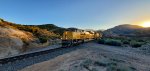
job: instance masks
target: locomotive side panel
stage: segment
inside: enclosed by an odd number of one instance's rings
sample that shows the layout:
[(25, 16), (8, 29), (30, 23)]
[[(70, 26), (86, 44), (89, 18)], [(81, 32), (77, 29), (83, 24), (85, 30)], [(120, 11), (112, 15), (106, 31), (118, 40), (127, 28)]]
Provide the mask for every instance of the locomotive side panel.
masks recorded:
[(69, 31), (65, 31), (63, 34), (62, 42), (62, 46), (67, 46), (65, 45), (70, 46), (76, 44), (77, 44), (89, 41), (94, 39), (98, 39), (102, 37), (102, 35), (98, 33), (94, 32), (75, 32)]
[(66, 31), (63, 33), (63, 37), (62, 40), (68, 40), (72, 38), (71, 35), (72, 37), (72, 33), (68, 31)]
[(76, 43), (79, 43), (77, 42), (81, 39), (81, 35), (80, 34), (82, 33), (79, 32), (75, 32), (67, 31), (63, 33), (62, 44), (62, 46), (70, 46)]
[(67, 31), (63, 33), (63, 38), (61, 39), (66, 40), (72, 40), (77, 39), (81, 39), (80, 36), (80, 32), (73, 32)]
[(80, 32), (73, 32), (72, 35), (73, 35), (72, 40), (81, 39), (81, 37)]
[(102, 36), (102, 34), (96, 33), (94, 35), (95, 40), (96, 39), (103, 37)]

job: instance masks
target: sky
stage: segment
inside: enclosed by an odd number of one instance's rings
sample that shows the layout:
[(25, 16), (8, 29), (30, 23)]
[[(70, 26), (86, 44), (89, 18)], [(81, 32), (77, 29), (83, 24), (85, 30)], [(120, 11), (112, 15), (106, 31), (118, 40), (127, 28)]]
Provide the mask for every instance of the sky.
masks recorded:
[(49, 24), (54, 24), (58, 26), (66, 28), (73, 27), (79, 28), (82, 29), (93, 29), (95, 30), (112, 28), (113, 27), (122, 24), (141, 24), (138, 22), (146, 21), (150, 20), (150, 0), (0, 0), (0, 18), (2, 18), (7, 21), (13, 22), (19, 24), (30, 25)]

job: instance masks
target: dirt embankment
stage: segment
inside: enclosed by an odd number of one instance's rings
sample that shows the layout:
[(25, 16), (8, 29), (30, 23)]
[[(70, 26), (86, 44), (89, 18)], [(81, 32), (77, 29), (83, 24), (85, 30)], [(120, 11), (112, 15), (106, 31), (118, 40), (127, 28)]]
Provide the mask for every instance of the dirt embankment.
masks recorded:
[(79, 49), (75, 51), (68, 53), (62, 55), (55, 58), (51, 60), (36, 64), (29, 66), (21, 70), (22, 71), (149, 71), (150, 69), (149, 64), (150, 66), (150, 56), (145, 55), (140, 53), (138, 53), (133, 49), (118, 47), (109, 46), (105, 45), (102, 45), (94, 43), (86, 43), (88, 44), (84, 44), (76, 47), (78, 47), (78, 48), (82, 47), (86, 47), (82, 49)]
[(35, 49), (43, 49), (41, 48), (46, 47), (50, 45), (54, 44), (54, 41), (49, 41), (44, 43), (40, 43), (38, 38), (36, 38), (33, 34), (29, 32), (23, 31), (9, 27), (1, 27), (0, 25), (0, 58), (3, 58), (11, 56), (20, 54), (26, 52), (31, 51)]
[(34, 40), (33, 39), (32, 34), (18, 30), (6, 27), (0, 27), (0, 58), (1, 58), (13, 55), (20, 53), (20, 51), (22, 51), (24, 47), (25, 43), (26, 42)]

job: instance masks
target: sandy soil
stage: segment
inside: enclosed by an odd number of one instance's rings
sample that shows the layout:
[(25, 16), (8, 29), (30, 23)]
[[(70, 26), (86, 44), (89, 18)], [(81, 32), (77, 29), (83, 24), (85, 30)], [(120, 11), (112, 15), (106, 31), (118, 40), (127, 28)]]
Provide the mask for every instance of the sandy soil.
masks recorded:
[(87, 47), (85, 48), (76, 50), (59, 56), (53, 59), (39, 63), (29, 66), (21, 70), (22, 71), (150, 71), (150, 56), (139, 53), (138, 53), (132, 49), (120, 47), (116, 47), (104, 45), (99, 44), (95, 43), (85, 43), (87, 44), (82, 44), (84, 45), (77, 46), (78, 48), (83, 47)]

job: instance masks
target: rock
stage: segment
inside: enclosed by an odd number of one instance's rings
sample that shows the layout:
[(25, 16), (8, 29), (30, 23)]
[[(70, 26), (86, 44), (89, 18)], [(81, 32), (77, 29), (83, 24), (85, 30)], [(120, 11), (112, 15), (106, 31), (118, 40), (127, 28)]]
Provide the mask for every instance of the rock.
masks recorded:
[(23, 44), (22, 40), (16, 37), (12, 37), (0, 36), (0, 58), (6, 57), (18, 54), (20, 51), (20, 49), (22, 49)]
[(29, 42), (33, 40), (32, 34), (26, 32), (11, 28), (7, 27), (0, 27), (0, 58), (8, 57), (11, 56), (19, 54), (20, 52), (24, 50), (25, 46), (26, 46), (24, 42)]

